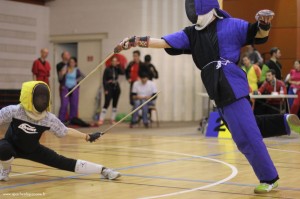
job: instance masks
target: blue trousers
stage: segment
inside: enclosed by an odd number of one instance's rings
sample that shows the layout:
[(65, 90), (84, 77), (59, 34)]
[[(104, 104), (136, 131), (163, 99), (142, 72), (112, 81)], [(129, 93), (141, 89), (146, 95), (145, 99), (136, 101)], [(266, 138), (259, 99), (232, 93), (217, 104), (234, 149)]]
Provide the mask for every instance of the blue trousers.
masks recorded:
[(265, 145), (260, 131), (258, 127), (252, 110), (249, 101), (245, 97), (229, 105), (218, 109), (223, 118), (226, 122), (234, 140), (238, 148), (245, 156), (251, 165), (256, 175), (261, 183), (273, 183), (279, 179), (277, 171), (272, 161)]
[[(148, 124), (149, 123), (148, 119), (148, 115), (149, 107), (150, 106), (154, 105), (154, 103), (155, 102), (151, 101), (149, 102), (141, 108), (142, 110), (142, 116), (143, 122), (144, 124)], [(133, 109), (135, 109), (145, 102), (147, 100), (134, 100), (134, 105)], [(134, 113), (132, 118), (132, 122), (134, 123), (138, 121), (138, 119), (139, 111), (138, 111)]]

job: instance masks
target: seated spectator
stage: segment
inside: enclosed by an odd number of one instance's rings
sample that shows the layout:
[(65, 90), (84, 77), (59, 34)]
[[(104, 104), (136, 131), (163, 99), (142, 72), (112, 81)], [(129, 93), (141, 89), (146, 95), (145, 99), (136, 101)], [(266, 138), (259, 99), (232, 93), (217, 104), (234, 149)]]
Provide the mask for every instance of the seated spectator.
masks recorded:
[(254, 92), (258, 90), (258, 83), (260, 79), (261, 71), (261, 70), (258, 65), (252, 64), (250, 60), (248, 55), (244, 55), (242, 61), (243, 61), (243, 65), (242, 68), (247, 74), (248, 83), (253, 93)]
[[(133, 97), (134, 105), (133, 109), (135, 109), (150, 98), (157, 93), (157, 88), (154, 82), (150, 81), (146, 73), (140, 73), (140, 80), (136, 81), (133, 85), (132, 91), (131, 92)], [(142, 119), (145, 127), (148, 128), (149, 124), (148, 118), (149, 106), (153, 105), (154, 103), (155, 102), (151, 101), (142, 107)], [(130, 128), (132, 128), (134, 124), (136, 124), (138, 120), (138, 111), (133, 114), (132, 121), (131, 120)]]
[(292, 94), (296, 94), (299, 96), (293, 100), (294, 99), (289, 100), (289, 101), (291, 108), (291, 113), (296, 114), (298, 114), (299, 109), (299, 105), (300, 89), (300, 61), (295, 61), (294, 65), (294, 69), (291, 70), (290, 73), (289, 81), (290, 85), (289, 92), (287, 93)]
[(259, 65), (261, 69), (261, 77), (260, 75), (259, 85), (263, 84), (266, 79), (266, 73), (270, 70), (268, 66), (267, 65), (263, 63), (264, 64)]
[[(286, 94), (287, 93), (285, 85), (283, 81), (279, 80), (276, 79), (276, 72), (272, 69), (270, 69), (266, 74), (266, 80), (258, 90), (258, 94), (272, 94), (276, 95), (281, 94), (279, 93)], [(278, 114), (280, 109), (280, 106), (283, 102), (283, 100), (279, 98), (275, 99), (273, 98), (271, 98), (266, 100), (266, 104), (264, 112), (266, 114)]]
[(75, 87), (79, 81), (81, 81), (84, 77), (84, 76), (80, 71), (77, 66), (77, 60), (75, 57), (71, 57), (69, 61), (67, 69), (63, 75), (63, 78), (61, 82), (61, 106), (59, 112), (59, 118), (63, 123), (67, 122), (65, 118), (65, 117), (67, 113), (68, 107), (70, 104), (70, 109), (69, 118), (70, 122), (73, 118), (77, 118), (78, 114), (79, 93), (79, 88), (75, 89), (73, 93), (72, 93), (67, 97), (64, 96)]

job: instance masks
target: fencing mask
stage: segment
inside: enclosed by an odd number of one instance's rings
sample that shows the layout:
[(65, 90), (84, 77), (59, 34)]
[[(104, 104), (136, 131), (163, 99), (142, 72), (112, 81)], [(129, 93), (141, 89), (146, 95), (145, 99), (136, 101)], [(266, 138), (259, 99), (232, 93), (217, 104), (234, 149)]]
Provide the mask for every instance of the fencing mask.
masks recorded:
[(186, 13), (188, 18), (193, 24), (197, 24), (198, 18), (198, 16), (205, 15), (212, 11), (214, 9), (215, 9), (218, 16), (222, 17), (227, 18), (231, 17), (228, 13), (223, 10), (220, 9), (220, 6), (218, 0), (187, 0), (185, 1), (185, 5)]
[(50, 94), (48, 86), (47, 86), (44, 84), (37, 84), (33, 89), (32, 98), (32, 102), (34, 106), (35, 109), (40, 113), (44, 111), (48, 108), (50, 99)]
[(47, 84), (41, 81), (30, 81), (29, 82), (25, 82), (22, 86), (20, 100), (21, 104), (26, 111), (32, 112), (36, 111), (40, 113), (44, 112), (45, 110), (50, 111), (50, 90)]

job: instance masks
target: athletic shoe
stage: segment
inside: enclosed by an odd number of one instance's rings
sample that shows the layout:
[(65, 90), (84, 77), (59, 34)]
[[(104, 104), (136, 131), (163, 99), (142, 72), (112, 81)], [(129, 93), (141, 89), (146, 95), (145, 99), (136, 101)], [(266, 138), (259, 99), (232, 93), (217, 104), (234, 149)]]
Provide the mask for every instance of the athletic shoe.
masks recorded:
[(9, 174), (11, 170), (11, 166), (10, 165), (9, 169), (5, 169), (1, 168), (0, 171), (0, 181), (8, 181), (9, 179)]
[(99, 126), (103, 125), (104, 121), (102, 120), (100, 120), (97, 122), (98, 126)]
[(135, 122), (131, 121), (129, 127), (129, 128), (133, 128), (134, 126), (135, 125), (139, 122)]
[(110, 124), (114, 125), (116, 122), (115, 120), (110, 120)]
[(104, 168), (101, 173), (102, 176), (107, 179), (112, 180), (113, 180), (118, 178), (122, 175), (118, 172), (108, 168)]
[(274, 189), (278, 187), (278, 182), (276, 182), (272, 184), (263, 183), (259, 184), (254, 190), (254, 193), (260, 194), (267, 193)]
[(149, 128), (149, 124), (148, 123), (144, 123), (144, 126), (146, 129)]
[(300, 134), (300, 121), (297, 115), (293, 114), (288, 114), (286, 118), (288, 124), (291, 130), (299, 134)]

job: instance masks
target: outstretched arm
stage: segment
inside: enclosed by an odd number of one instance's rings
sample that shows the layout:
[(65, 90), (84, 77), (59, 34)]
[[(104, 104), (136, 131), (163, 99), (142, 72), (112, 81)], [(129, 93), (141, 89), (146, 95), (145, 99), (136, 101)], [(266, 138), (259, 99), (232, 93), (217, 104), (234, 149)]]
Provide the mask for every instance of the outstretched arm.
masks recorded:
[(163, 49), (167, 48), (171, 48), (164, 39), (162, 39), (150, 38), (149, 41), (148, 47), (151, 48), (165, 48)]
[(163, 48), (163, 49), (167, 48), (171, 48), (167, 43), (165, 40), (161, 39), (154, 38), (150, 38), (149, 36), (144, 37), (140, 37), (132, 36), (134, 37), (126, 38), (120, 43), (115, 47), (114, 52), (117, 53), (121, 52), (123, 50), (127, 50), (133, 47), (152, 48)]

